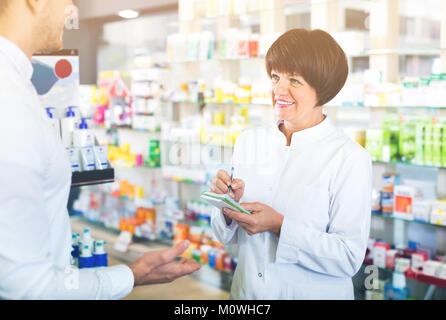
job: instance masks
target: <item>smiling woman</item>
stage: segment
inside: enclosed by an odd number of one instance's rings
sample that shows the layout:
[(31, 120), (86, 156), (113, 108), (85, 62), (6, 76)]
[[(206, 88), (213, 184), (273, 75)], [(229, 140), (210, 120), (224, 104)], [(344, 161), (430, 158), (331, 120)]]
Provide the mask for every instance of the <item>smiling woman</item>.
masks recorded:
[(329, 33), (319, 30), (292, 29), (279, 37), (266, 54), (266, 70), (271, 79), (273, 104), (278, 122), (269, 126), (246, 130), (237, 139), (233, 154), (234, 180), (222, 169), (212, 180), (211, 191), (225, 194), (231, 185), (230, 195), (252, 214), (248, 215), (227, 209), (213, 214), (211, 222), (214, 231), (220, 242), (238, 245), (239, 259), (231, 290), (231, 297), (237, 299), (353, 299), (352, 276), (359, 270), (365, 255), (370, 226), (371, 199), (371, 161), (367, 151), (334, 126), (323, 112), (322, 106), (336, 96), (346, 81), (348, 70), (346, 55)]

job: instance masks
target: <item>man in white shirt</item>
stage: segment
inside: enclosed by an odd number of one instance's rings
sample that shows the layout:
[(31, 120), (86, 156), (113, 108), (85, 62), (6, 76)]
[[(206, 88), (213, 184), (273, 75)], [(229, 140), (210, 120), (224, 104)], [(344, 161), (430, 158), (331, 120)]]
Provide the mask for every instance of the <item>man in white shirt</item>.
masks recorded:
[(33, 72), (31, 61), (32, 53), (39, 51), (55, 51), (63, 48), (62, 38), (67, 6), (72, 5), (72, 0), (0, 0), (0, 118), (2, 123), (0, 127), (0, 298), (9, 299), (119, 299), (129, 294), (134, 286), (170, 282), (181, 276), (197, 271), (201, 266), (194, 261), (188, 260), (173, 261), (189, 247), (187, 240), (170, 249), (147, 252), (129, 266), (121, 265), (104, 268), (82, 269), (78, 272), (78, 286), (70, 285), (71, 228), (66, 207), (71, 181), (70, 163), (61, 141), (53, 133), (47, 117), (30, 80)]

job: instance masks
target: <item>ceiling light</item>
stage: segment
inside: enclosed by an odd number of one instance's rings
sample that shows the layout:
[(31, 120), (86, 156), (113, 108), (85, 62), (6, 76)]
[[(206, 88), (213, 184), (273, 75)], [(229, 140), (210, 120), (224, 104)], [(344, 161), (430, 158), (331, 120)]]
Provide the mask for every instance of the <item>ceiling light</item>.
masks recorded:
[(118, 14), (119, 16), (125, 19), (130, 19), (137, 18), (139, 16), (139, 12), (134, 10), (121, 10), (123, 11), (119, 11)]

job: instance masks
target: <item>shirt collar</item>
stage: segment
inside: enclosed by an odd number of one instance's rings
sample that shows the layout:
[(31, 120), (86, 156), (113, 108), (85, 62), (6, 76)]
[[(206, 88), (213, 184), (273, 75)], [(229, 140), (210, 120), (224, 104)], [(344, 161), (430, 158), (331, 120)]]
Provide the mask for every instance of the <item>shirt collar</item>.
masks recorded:
[[(293, 147), (306, 144), (320, 140), (336, 131), (336, 128), (328, 117), (327, 115), (324, 120), (318, 124), (312, 127), (293, 133), (290, 146)], [(286, 145), (286, 138), (282, 131), (280, 130), (280, 126), (283, 122), (283, 120), (278, 120), (275, 126), (274, 125), (276, 134), (284, 145)]]
[(16, 44), (9, 40), (1, 36), (0, 37), (0, 53), (3, 53), (14, 67), (16, 70), (24, 79), (29, 80), (32, 78), (33, 71), (33, 67), (31, 62), (25, 54)]

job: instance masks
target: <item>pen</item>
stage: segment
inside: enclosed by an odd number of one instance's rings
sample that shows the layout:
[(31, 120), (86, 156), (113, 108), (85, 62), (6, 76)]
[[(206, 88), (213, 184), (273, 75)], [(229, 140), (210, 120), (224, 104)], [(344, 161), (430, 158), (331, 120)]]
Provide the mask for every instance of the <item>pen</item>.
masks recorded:
[(234, 168), (232, 165), (231, 170), (231, 178), (230, 176), (231, 185), (229, 186), (228, 187), (228, 195), (232, 190), (232, 186), (231, 188), (232, 183), (233, 179), (233, 174)]

